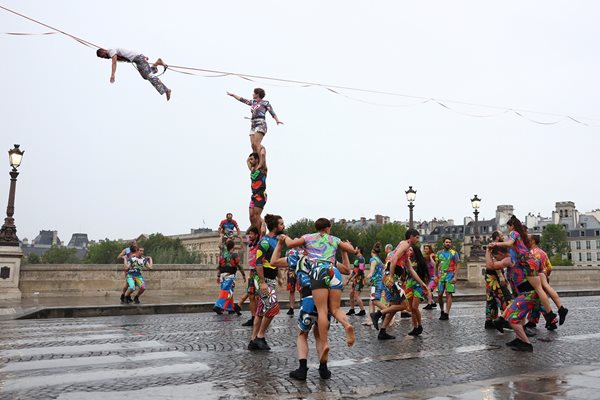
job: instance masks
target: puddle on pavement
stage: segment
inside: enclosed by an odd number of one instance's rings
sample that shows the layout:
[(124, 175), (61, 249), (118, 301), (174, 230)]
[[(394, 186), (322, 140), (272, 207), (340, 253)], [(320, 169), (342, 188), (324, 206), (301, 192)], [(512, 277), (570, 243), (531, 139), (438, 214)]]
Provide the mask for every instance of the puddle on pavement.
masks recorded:
[(0, 356), (6, 357), (35, 355), (46, 354), (71, 354), (93, 352), (129, 350), (154, 347), (161, 347), (164, 345), (158, 341), (138, 341), (140, 342), (118, 343), (111, 343), (92, 345), (57, 346), (51, 347), (44, 347), (17, 349), (6, 350), (0, 351)]
[(96, 335), (87, 335), (75, 336), (71, 335), (65, 336), (43, 337), (38, 337), (29, 339), (25, 339), (11, 340), (10, 343), (13, 344), (24, 344), (40, 342), (67, 342), (78, 341), (95, 340), (118, 339), (128, 337), (131, 335), (117, 334), (98, 334)]

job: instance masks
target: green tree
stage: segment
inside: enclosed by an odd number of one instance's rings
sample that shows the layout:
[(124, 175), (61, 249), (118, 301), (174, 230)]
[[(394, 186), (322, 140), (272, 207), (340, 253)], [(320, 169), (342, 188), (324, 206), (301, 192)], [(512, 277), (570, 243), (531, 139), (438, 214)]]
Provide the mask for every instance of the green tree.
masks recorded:
[(555, 224), (550, 224), (545, 227), (541, 237), (540, 246), (551, 258), (556, 255), (564, 256), (568, 254), (570, 249), (566, 230), (561, 225)]
[(41, 258), (35, 253), (30, 253), (26, 258), (26, 264), (37, 264), (41, 263)]
[(382, 250), (387, 244), (392, 244), (395, 248), (400, 241), (405, 239), (405, 234), (407, 230), (405, 226), (401, 224), (393, 223), (383, 225), (377, 234), (376, 239), (381, 242), (382, 246)]
[(302, 237), (301, 236), (315, 231), (314, 222), (313, 220), (305, 219), (301, 219), (297, 221), (286, 227), (286, 233), (289, 237), (294, 238)]
[(77, 250), (73, 248), (69, 248), (53, 246), (42, 256), (42, 262), (49, 264), (72, 264), (80, 262), (76, 255)]
[(90, 264), (119, 264), (123, 261), (116, 259), (118, 255), (125, 246), (119, 241), (107, 239), (101, 242), (89, 245), (87, 253), (84, 262)]
[(558, 254), (551, 257), (550, 256), (550, 261), (553, 266), (570, 266), (574, 265), (572, 261), (568, 259), (562, 257), (562, 256)]
[(159, 233), (152, 234), (146, 239), (138, 241), (138, 246), (143, 247), (147, 256), (151, 256), (155, 264), (183, 264), (198, 263), (200, 258), (198, 255), (190, 253), (183, 245), (180, 239), (175, 239), (167, 237)]

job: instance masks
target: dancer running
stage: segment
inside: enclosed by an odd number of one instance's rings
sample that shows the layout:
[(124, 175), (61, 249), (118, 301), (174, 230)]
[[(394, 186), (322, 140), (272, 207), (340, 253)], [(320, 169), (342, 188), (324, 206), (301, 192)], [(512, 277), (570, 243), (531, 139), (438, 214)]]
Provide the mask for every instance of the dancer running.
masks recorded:
[[(439, 279), (438, 284), (438, 300), (440, 307), (440, 320), (448, 320), (450, 311), (452, 304), (452, 297), (455, 291), (455, 287), (460, 261), (460, 255), (452, 247), (452, 241), (450, 238), (446, 237), (443, 242), (444, 249), (437, 252), (436, 256)], [(446, 295), (446, 311), (444, 311), (444, 292)]]
[(243, 277), (244, 283), (246, 282), (246, 277), (241, 265), (239, 255), (233, 252), (235, 244), (232, 240), (227, 240), (225, 249), (219, 259), (219, 263), (216, 281), (220, 286), (220, 293), (212, 309), (218, 314), (223, 314), (224, 310), (230, 313), (234, 312), (241, 316), (240, 306), (234, 303), (233, 297), (235, 285), (235, 280), (236, 274), (239, 270)]
[(255, 88), (252, 95), (253, 99), (249, 100), (235, 94), (227, 92), (228, 95), (245, 104), (249, 105), (251, 108), (251, 123), (250, 138), (252, 151), (260, 154), (264, 148), (261, 144), (262, 141), (267, 132), (266, 113), (269, 112), (278, 125), (283, 124), (283, 122), (279, 120), (270, 103), (264, 99), (265, 95), (265, 91), (260, 88)]
[(125, 294), (125, 303), (129, 305), (132, 301), (130, 296), (136, 290), (138, 291), (133, 300), (134, 304), (140, 304), (139, 297), (145, 292), (145, 283), (142, 274), (142, 270), (145, 268), (152, 270), (153, 264), (152, 258), (143, 256), (143, 249), (138, 248), (131, 252), (129, 258), (123, 257), (124, 265), (124, 269), (127, 273), (128, 290)]
[[(365, 259), (362, 253), (362, 249), (358, 246), (357, 249), (356, 258), (354, 262), (354, 267), (350, 276), (347, 281), (346, 286), (351, 283), (351, 290), (349, 300), (350, 309), (345, 315), (353, 315), (362, 316), (366, 315), (363, 303), (361, 297), (361, 291), (364, 286), (365, 276)], [(358, 304), (360, 310), (358, 314), (355, 314), (354, 305)]]
[[(507, 248), (499, 246), (491, 246), (488, 244), (485, 255), (486, 264), (486, 268), (491, 269), (500, 270), (506, 267), (513, 290), (517, 295), (514, 301), (507, 307), (503, 317), (498, 318), (494, 323), (499, 331), (503, 333), (504, 323), (505, 319), (509, 323), (515, 333), (516, 337), (513, 341), (506, 343), (506, 345), (517, 351), (532, 352), (533, 348), (526, 334), (523, 326), (526, 317), (534, 308), (536, 302), (539, 302), (539, 298), (535, 290), (528, 280), (529, 267), (524, 263), (516, 263)], [(492, 257), (492, 251), (494, 251), (494, 260)]]
[(405, 295), (411, 309), (411, 315), (413, 330), (407, 334), (413, 336), (417, 336), (423, 333), (420, 309), (419, 308), (420, 303), (425, 300), (428, 293), (428, 288), (425, 282), (429, 282), (428, 268), (424, 257), (420, 249), (417, 245), (413, 245), (408, 249), (408, 253), (410, 261), (408, 265), (406, 288)]
[(328, 322), (327, 318), (328, 312), (343, 325), (346, 332), (347, 345), (352, 346), (355, 341), (354, 328), (347, 320), (345, 315), (340, 307), (343, 284), (340, 269), (347, 269), (346, 263), (336, 263), (336, 255), (338, 248), (343, 251), (355, 253), (355, 249), (350, 242), (342, 242), (339, 238), (330, 235), (331, 223), (327, 218), (320, 218), (315, 221), (316, 233), (308, 234), (296, 239), (286, 238), (285, 242), (288, 248), (304, 246), (307, 252), (307, 258), (313, 265), (311, 273), (311, 286), (313, 297), (318, 313), (318, 324), (320, 372), (322, 377), (330, 375), (326, 366), (329, 351), (328, 336)]
[[(539, 235), (530, 235), (531, 252), (532, 256), (540, 263), (541, 268), (539, 272), (539, 276), (544, 290), (552, 299), (555, 304), (558, 308), (559, 321), (559, 325), (563, 325), (564, 321), (569, 310), (562, 306), (561, 300), (557, 292), (553, 289), (549, 283), (549, 279), (552, 269), (552, 265), (545, 251), (539, 247), (540, 239), (541, 239)], [(525, 327), (527, 329), (535, 328), (539, 320), (541, 309), (537, 306), (532, 313)], [(554, 324), (549, 327), (551, 329), (556, 329), (556, 324)]]
[(110, 49), (105, 49), (99, 48), (96, 53), (98, 57), (112, 60), (112, 66), (110, 79), (110, 83), (115, 83), (115, 75), (118, 61), (133, 63), (144, 80), (148, 80), (161, 95), (166, 94), (167, 101), (169, 101), (171, 96), (171, 90), (166, 87), (156, 75), (158, 71), (157, 66), (163, 66), (166, 70), (167, 66), (160, 57), (151, 65), (149, 65), (147, 57), (142, 54), (133, 51), (120, 48)]
[[(540, 263), (531, 254), (529, 249), (530, 245), (530, 241), (528, 236), (525, 231), (525, 228), (517, 217), (513, 215), (507, 222), (510, 231), (508, 239), (502, 242), (492, 242), (487, 246), (508, 248), (515, 263), (524, 271), (528, 282), (535, 290), (545, 311), (544, 316), (546, 320), (546, 327), (550, 328), (555, 324), (559, 322), (557, 316), (552, 310), (548, 297), (542, 285), (539, 275)], [(566, 317), (566, 308), (562, 312)]]
[(251, 318), (249, 320), (242, 324), (242, 326), (253, 326), (256, 312), (256, 308), (257, 302), (256, 295), (259, 286), (258, 279), (256, 272), (256, 252), (258, 247), (259, 237), (259, 230), (255, 227), (252, 226), (247, 229), (246, 233), (248, 237), (248, 264), (249, 274), (247, 282), (246, 293), (241, 298), (237, 305), (241, 308), (247, 298), (249, 301), (249, 306), (251, 314)]
[(251, 189), (252, 193), (249, 208), (249, 214), (250, 224), (258, 229), (261, 234), (263, 233), (263, 221), (261, 215), (267, 201), (266, 186), (267, 173), (266, 152), (262, 151), (262, 156), (255, 152), (250, 154), (247, 160), (247, 164), (250, 171), (251, 183)]
[[(371, 257), (369, 261), (370, 265), (370, 269), (367, 276), (370, 286), (369, 315), (374, 314), (375, 312), (375, 306), (381, 309), (386, 308), (381, 302), (381, 282), (383, 275), (384, 265), (379, 256), (381, 252), (381, 243), (376, 241), (371, 251)], [(371, 326), (372, 322), (370, 318), (363, 322), (363, 325)]]
[(276, 267), (270, 264), (270, 260), (277, 243), (277, 236), (283, 233), (285, 228), (284, 222), (281, 216), (277, 215), (267, 214), (265, 217), (265, 222), (267, 226), (268, 232), (259, 242), (256, 254), (256, 273), (258, 277), (259, 285), (259, 295), (252, 336), (251, 340), (248, 346), (248, 350), (270, 350), (265, 338), (266, 332), (272, 320), (280, 312), (280, 308), (277, 298), (276, 291), (278, 271)]
[[(494, 323), (493, 321), (503, 314), (512, 300), (512, 296), (509, 289), (508, 290), (506, 279), (504, 275), (503, 269), (486, 268), (484, 277), (486, 284), (486, 318), (484, 326), (485, 329), (495, 329)], [(501, 232), (497, 231), (492, 233), (492, 242), (498, 242), (503, 241), (503, 236)]]
[(437, 278), (436, 257), (435, 253), (431, 245), (428, 244), (423, 246), (425, 254), (423, 255), (426, 261), (428, 270), (429, 280), (427, 285), (428, 289), (427, 299), (428, 303), (424, 308), (426, 310), (430, 310), (438, 306), (433, 299), (433, 292), (437, 284)]

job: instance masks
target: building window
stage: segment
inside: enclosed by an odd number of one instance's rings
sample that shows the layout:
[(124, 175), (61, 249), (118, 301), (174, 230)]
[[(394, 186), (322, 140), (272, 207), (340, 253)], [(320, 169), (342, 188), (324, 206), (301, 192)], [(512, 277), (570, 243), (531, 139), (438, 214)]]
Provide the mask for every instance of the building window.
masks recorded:
[(559, 210), (560, 218), (563, 218), (563, 210)]
[(596, 236), (600, 236), (600, 230), (596, 230), (595, 233)]
[(597, 261), (600, 261), (600, 252), (598, 252), (596, 253), (597, 257)]
[(581, 249), (581, 243), (580, 241), (576, 241), (576, 249), (579, 250)]
[(600, 249), (600, 240), (596, 240), (596, 249)]
[(592, 261), (592, 254), (588, 252), (586, 255), (587, 261)]
[(564, 217), (567, 218), (568, 216), (568, 210), (564, 210)]
[(585, 236), (585, 231), (580, 231), (580, 235), (581, 237)]
[(583, 261), (582, 254), (583, 253), (578, 253), (579, 258), (579, 262), (582, 262)]
[(587, 250), (591, 249), (591, 241), (587, 240), (586, 243), (586, 249), (589, 249)]

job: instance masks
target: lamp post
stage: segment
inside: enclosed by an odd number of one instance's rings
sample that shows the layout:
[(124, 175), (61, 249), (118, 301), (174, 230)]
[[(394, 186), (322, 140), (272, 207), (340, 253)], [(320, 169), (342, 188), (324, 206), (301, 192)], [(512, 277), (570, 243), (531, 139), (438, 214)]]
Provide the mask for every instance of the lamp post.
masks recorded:
[(9, 196), (5, 220), (0, 230), (0, 246), (19, 246), (19, 241), (16, 232), (16, 227), (14, 223), (14, 203), (17, 177), (19, 173), (17, 170), (21, 163), (24, 152), (19, 148), (19, 144), (15, 144), (13, 149), (9, 150), (9, 162), (12, 169), (9, 173), (11, 180), (9, 192)]
[(475, 217), (474, 226), (474, 239), (471, 247), (471, 251), (470, 255), (473, 257), (479, 257), (483, 255), (483, 249), (482, 251), (479, 235), (478, 222), (478, 218), (481, 199), (479, 199), (477, 195), (473, 195), (475, 196), (471, 199), (471, 204), (474, 210), (473, 212)]
[(413, 190), (412, 186), (409, 186), (409, 190), (405, 191), (408, 203), (409, 213), (409, 227), (410, 229), (414, 229), (413, 215), (414, 202), (416, 198), (416, 192), (417, 191)]

